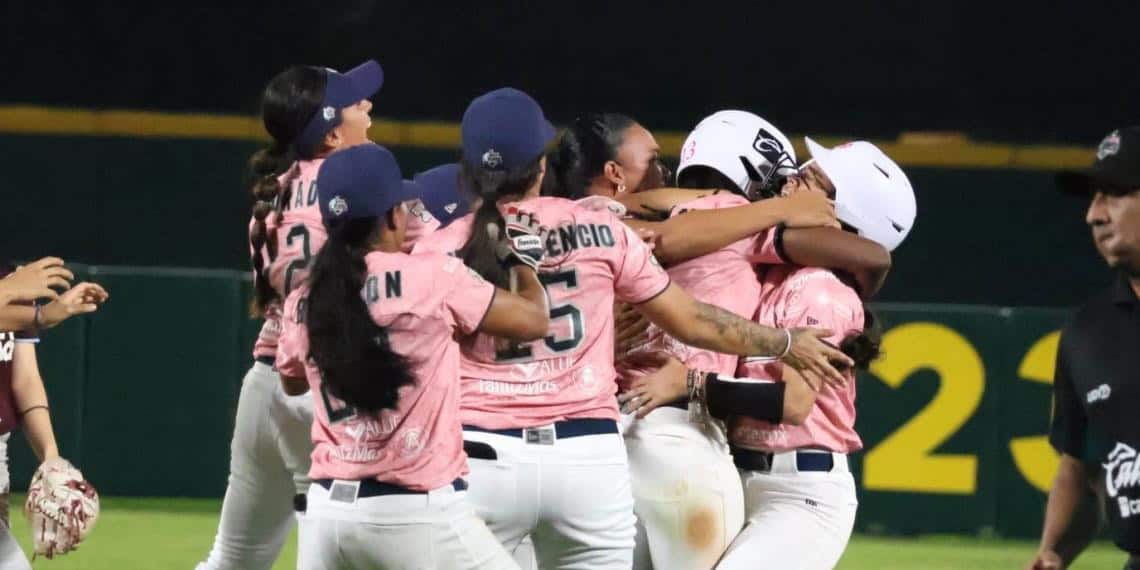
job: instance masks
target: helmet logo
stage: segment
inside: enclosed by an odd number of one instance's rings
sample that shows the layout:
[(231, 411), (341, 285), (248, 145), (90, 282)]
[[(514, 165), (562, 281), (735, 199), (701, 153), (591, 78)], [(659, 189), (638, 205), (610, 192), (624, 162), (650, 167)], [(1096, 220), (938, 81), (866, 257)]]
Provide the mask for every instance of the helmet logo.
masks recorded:
[(752, 144), (753, 149), (767, 160), (770, 164), (777, 165), (785, 151), (783, 145), (777, 138), (764, 128), (760, 128)]
[(691, 139), (682, 151), (681, 156), (681, 161), (687, 161), (692, 159), (696, 152), (697, 141)]

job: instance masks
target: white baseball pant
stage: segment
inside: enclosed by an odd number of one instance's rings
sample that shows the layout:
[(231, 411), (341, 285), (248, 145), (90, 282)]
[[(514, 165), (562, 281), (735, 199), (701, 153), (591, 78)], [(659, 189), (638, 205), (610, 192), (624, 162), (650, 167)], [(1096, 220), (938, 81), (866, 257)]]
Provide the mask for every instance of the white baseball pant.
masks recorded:
[(633, 420), (624, 432), (629, 458), (638, 525), (637, 547), (633, 567), (638, 570), (700, 570), (712, 568), (741, 529), (744, 521), (744, 501), (740, 479), (719, 427), (712, 425), (702, 425), (691, 419), (688, 411), (670, 407), (661, 407), (640, 420)]
[[(621, 436), (615, 432), (556, 439), (553, 426), (528, 430), (534, 437), (519, 437), (464, 429), (464, 441), (486, 444), (498, 455), (494, 460), (469, 457), (470, 499), (478, 514), (507, 549), (517, 555), (526, 550), (518, 548), (524, 537), (530, 535), (539, 568), (579, 569), (583, 570), (630, 569), (634, 544), (635, 521), (626, 453)], [(527, 561), (523, 554), (519, 565), (525, 565)]]
[(314, 482), (309, 491), (305, 525), (301, 527), (298, 570), (397, 569), (418, 570), (519, 569), (511, 556), (477, 516), (467, 500), (465, 491), (457, 491), (450, 485), (426, 493), (389, 495), (361, 498), (333, 493)]
[(12, 534), (9, 522), (10, 479), (8, 461), (8, 443), (11, 433), (0, 435), (0, 525), (0, 570), (31, 570), (31, 565), (16, 539)]
[(291, 396), (285, 395), (277, 372), (266, 363), (256, 361), (244, 378), (239, 398), (231, 447), (230, 473), (217, 534), (207, 560), (197, 566), (198, 570), (269, 570), (298, 518), (294, 512), (294, 496), (307, 490), (311, 451), (312, 395)]
[(770, 473), (740, 470), (744, 488), (747, 524), (730, 546), (717, 570), (753, 569), (759, 566), (784, 570), (818, 570), (834, 568), (841, 558), (852, 532), (858, 503), (853, 479), (844, 454), (832, 454), (834, 466), (830, 472), (799, 472), (796, 466), (796, 451), (775, 454)]

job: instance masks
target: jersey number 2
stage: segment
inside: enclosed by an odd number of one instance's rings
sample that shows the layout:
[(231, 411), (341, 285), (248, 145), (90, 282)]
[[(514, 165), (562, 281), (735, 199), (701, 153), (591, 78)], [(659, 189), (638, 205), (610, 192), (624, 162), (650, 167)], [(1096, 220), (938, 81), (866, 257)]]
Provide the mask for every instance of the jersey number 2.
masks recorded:
[(308, 229), (302, 224), (298, 224), (290, 229), (287, 235), (286, 244), (288, 247), (292, 247), (294, 242), (297, 238), (301, 238), (302, 257), (291, 261), (287, 266), (284, 281), (284, 295), (287, 297), (293, 289), (293, 279), (295, 271), (307, 269), (311, 260), (310, 241), (310, 237)]

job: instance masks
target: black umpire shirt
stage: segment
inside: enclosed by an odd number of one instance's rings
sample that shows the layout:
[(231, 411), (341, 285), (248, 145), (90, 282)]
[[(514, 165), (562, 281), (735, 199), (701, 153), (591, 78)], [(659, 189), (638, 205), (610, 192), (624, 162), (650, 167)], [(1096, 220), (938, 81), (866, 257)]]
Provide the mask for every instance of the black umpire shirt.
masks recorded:
[(1140, 397), (1140, 304), (1127, 279), (1122, 274), (1115, 284), (1080, 308), (1072, 321), (1062, 332), (1054, 380), (1054, 414), (1050, 437), (1051, 444), (1059, 451), (1102, 469), (1105, 480), (1107, 511), (1115, 542), (1121, 548), (1133, 554), (1140, 554)]

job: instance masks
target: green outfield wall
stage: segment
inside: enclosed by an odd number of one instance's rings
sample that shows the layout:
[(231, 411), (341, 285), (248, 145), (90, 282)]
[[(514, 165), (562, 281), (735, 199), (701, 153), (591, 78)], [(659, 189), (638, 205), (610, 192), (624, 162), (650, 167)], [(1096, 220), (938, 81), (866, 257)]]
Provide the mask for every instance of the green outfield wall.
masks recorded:
[[(881, 304), (876, 307), (885, 324), (884, 357), (858, 379), (858, 427), (867, 448), (852, 459), (860, 498), (858, 530), (895, 533), (945, 532), (1035, 536), (1057, 459), (1045, 440), (1050, 410), (1050, 385), (1059, 332), (1068, 312), (1054, 309), (1019, 309), (957, 305)], [(105, 495), (218, 497), (225, 491), (229, 444), (240, 381), (251, 362), (250, 347), (259, 323), (246, 317), (250, 285), (242, 272), (92, 266), (79, 268), (81, 276), (104, 284), (112, 294), (111, 301), (93, 317), (73, 320), (44, 333), (39, 353), (62, 453), (74, 459)], [(19, 435), (15, 435), (11, 460), (14, 489), (26, 486), (35, 463)]]

